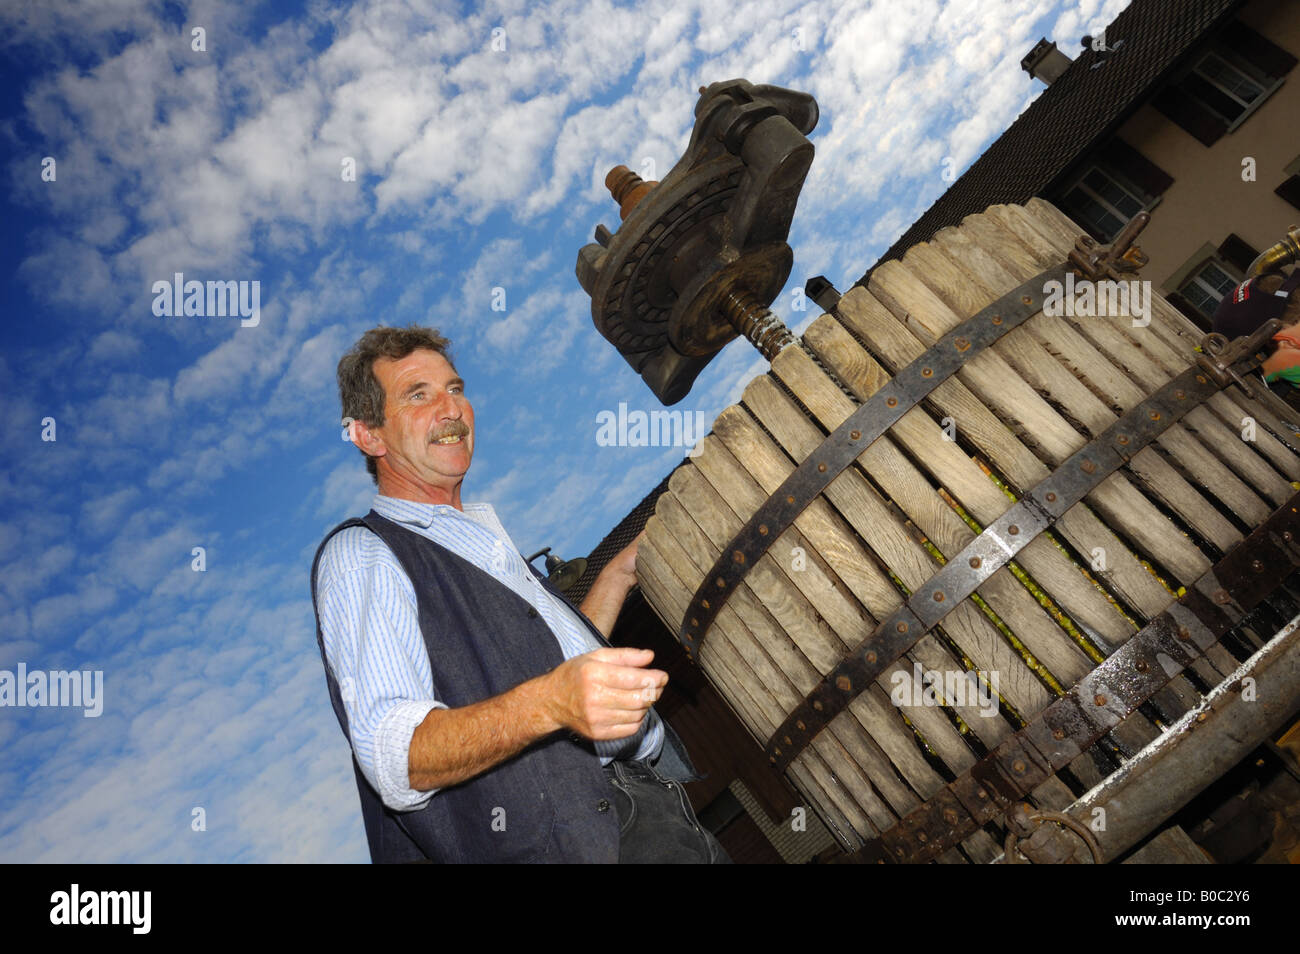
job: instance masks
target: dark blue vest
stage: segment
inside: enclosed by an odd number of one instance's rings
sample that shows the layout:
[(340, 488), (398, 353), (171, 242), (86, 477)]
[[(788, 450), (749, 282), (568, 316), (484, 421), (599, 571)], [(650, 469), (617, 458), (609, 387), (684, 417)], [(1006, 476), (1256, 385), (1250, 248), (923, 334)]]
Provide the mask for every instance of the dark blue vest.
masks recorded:
[[(442, 862), (617, 862), (620, 823), (609, 799), (609, 787), (591, 743), (566, 733), (556, 733), (472, 780), (437, 792), (424, 808), (407, 813), (389, 810), (353, 760), (372, 862), (433, 861)], [(312, 596), (315, 609), (317, 568), (323, 547), (334, 534), (347, 527), (366, 526), (388, 545), (411, 580), (417, 597), (418, 619), (440, 700), (453, 709), (496, 696), (559, 665), (564, 659), (552, 631), (532, 606), (489, 574), (444, 547), (372, 511), (365, 518), (346, 520), (324, 538), (312, 564)], [(696, 777), (679, 741), (665, 722), (665, 746), (657, 767), (665, 775), (685, 781)], [(331, 701), (346, 738), (351, 739), (341, 693), (326, 656), (317, 609), (317, 632)], [(568, 601), (530, 566), (549, 591)], [(604, 636), (588, 622), (589, 629), (605, 644)]]

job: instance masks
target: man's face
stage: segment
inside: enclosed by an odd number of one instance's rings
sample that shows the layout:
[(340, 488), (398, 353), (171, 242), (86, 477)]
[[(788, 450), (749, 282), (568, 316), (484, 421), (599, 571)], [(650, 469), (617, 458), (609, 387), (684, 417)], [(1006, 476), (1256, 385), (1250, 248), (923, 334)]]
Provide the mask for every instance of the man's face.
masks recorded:
[[(378, 358), (372, 368), (386, 396), (384, 425), (371, 431), (383, 439), (390, 482), (398, 486), (387, 488), (411, 499), (440, 498), (443, 491), (450, 499), (433, 501), (459, 504), (459, 487), (471, 463), (474, 438), (474, 413), (464, 393), (464, 384), (443, 354), (420, 348), (403, 359)], [(381, 480), (386, 477), (381, 463)]]

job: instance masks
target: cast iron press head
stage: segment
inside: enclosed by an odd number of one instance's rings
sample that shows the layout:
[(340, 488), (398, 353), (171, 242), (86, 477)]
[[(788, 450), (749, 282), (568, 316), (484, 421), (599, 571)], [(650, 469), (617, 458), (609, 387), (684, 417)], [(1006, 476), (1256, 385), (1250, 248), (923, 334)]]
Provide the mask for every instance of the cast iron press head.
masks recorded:
[(794, 340), (788, 328), (767, 309), (789, 278), (794, 256), (787, 241), (797, 200), (815, 151), (806, 137), (816, 125), (819, 108), (809, 94), (737, 79), (701, 88), (695, 127), (687, 150), (660, 183), (646, 182), (622, 165), (611, 171), (605, 180), (619, 206), (623, 222), (616, 232), (597, 226), (596, 241), (580, 249), (575, 272), (592, 300), (593, 319), (599, 332), (614, 345), (665, 405), (677, 403), (688, 393), (696, 377), (726, 343), (743, 333), (769, 360)]

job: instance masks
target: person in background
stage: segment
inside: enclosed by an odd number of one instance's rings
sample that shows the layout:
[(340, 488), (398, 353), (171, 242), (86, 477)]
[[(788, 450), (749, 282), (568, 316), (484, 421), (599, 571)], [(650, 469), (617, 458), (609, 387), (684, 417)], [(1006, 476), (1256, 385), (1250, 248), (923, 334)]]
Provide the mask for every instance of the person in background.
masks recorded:
[(1300, 387), (1300, 293), (1300, 268), (1295, 268), (1289, 276), (1272, 272), (1250, 278), (1238, 285), (1220, 302), (1213, 319), (1213, 330), (1224, 335), (1230, 340), (1250, 334), (1268, 320), (1280, 319), (1284, 326), (1273, 338), (1271, 349), (1260, 370), (1269, 384), (1284, 387), (1286, 394)]

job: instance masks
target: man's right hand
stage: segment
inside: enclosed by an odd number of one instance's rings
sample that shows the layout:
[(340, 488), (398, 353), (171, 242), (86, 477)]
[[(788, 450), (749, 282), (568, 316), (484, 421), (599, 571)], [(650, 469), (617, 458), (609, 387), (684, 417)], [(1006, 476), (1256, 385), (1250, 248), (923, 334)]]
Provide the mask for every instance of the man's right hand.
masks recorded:
[(535, 742), (565, 728), (593, 740), (610, 740), (632, 736), (668, 681), (666, 672), (644, 668), (654, 659), (651, 650), (604, 648), (570, 659), (549, 672), (529, 680), (498, 696), (462, 707), (433, 709), (412, 734), (408, 758), (410, 788), (425, 792), (462, 783), (507, 760)]
[(547, 713), (559, 728), (566, 728), (592, 740), (613, 740), (633, 735), (650, 708), (659, 698), (669, 678), (664, 671), (644, 668), (653, 660), (653, 652), (647, 649), (617, 648), (602, 648), (568, 660), (543, 677), (547, 682)]

